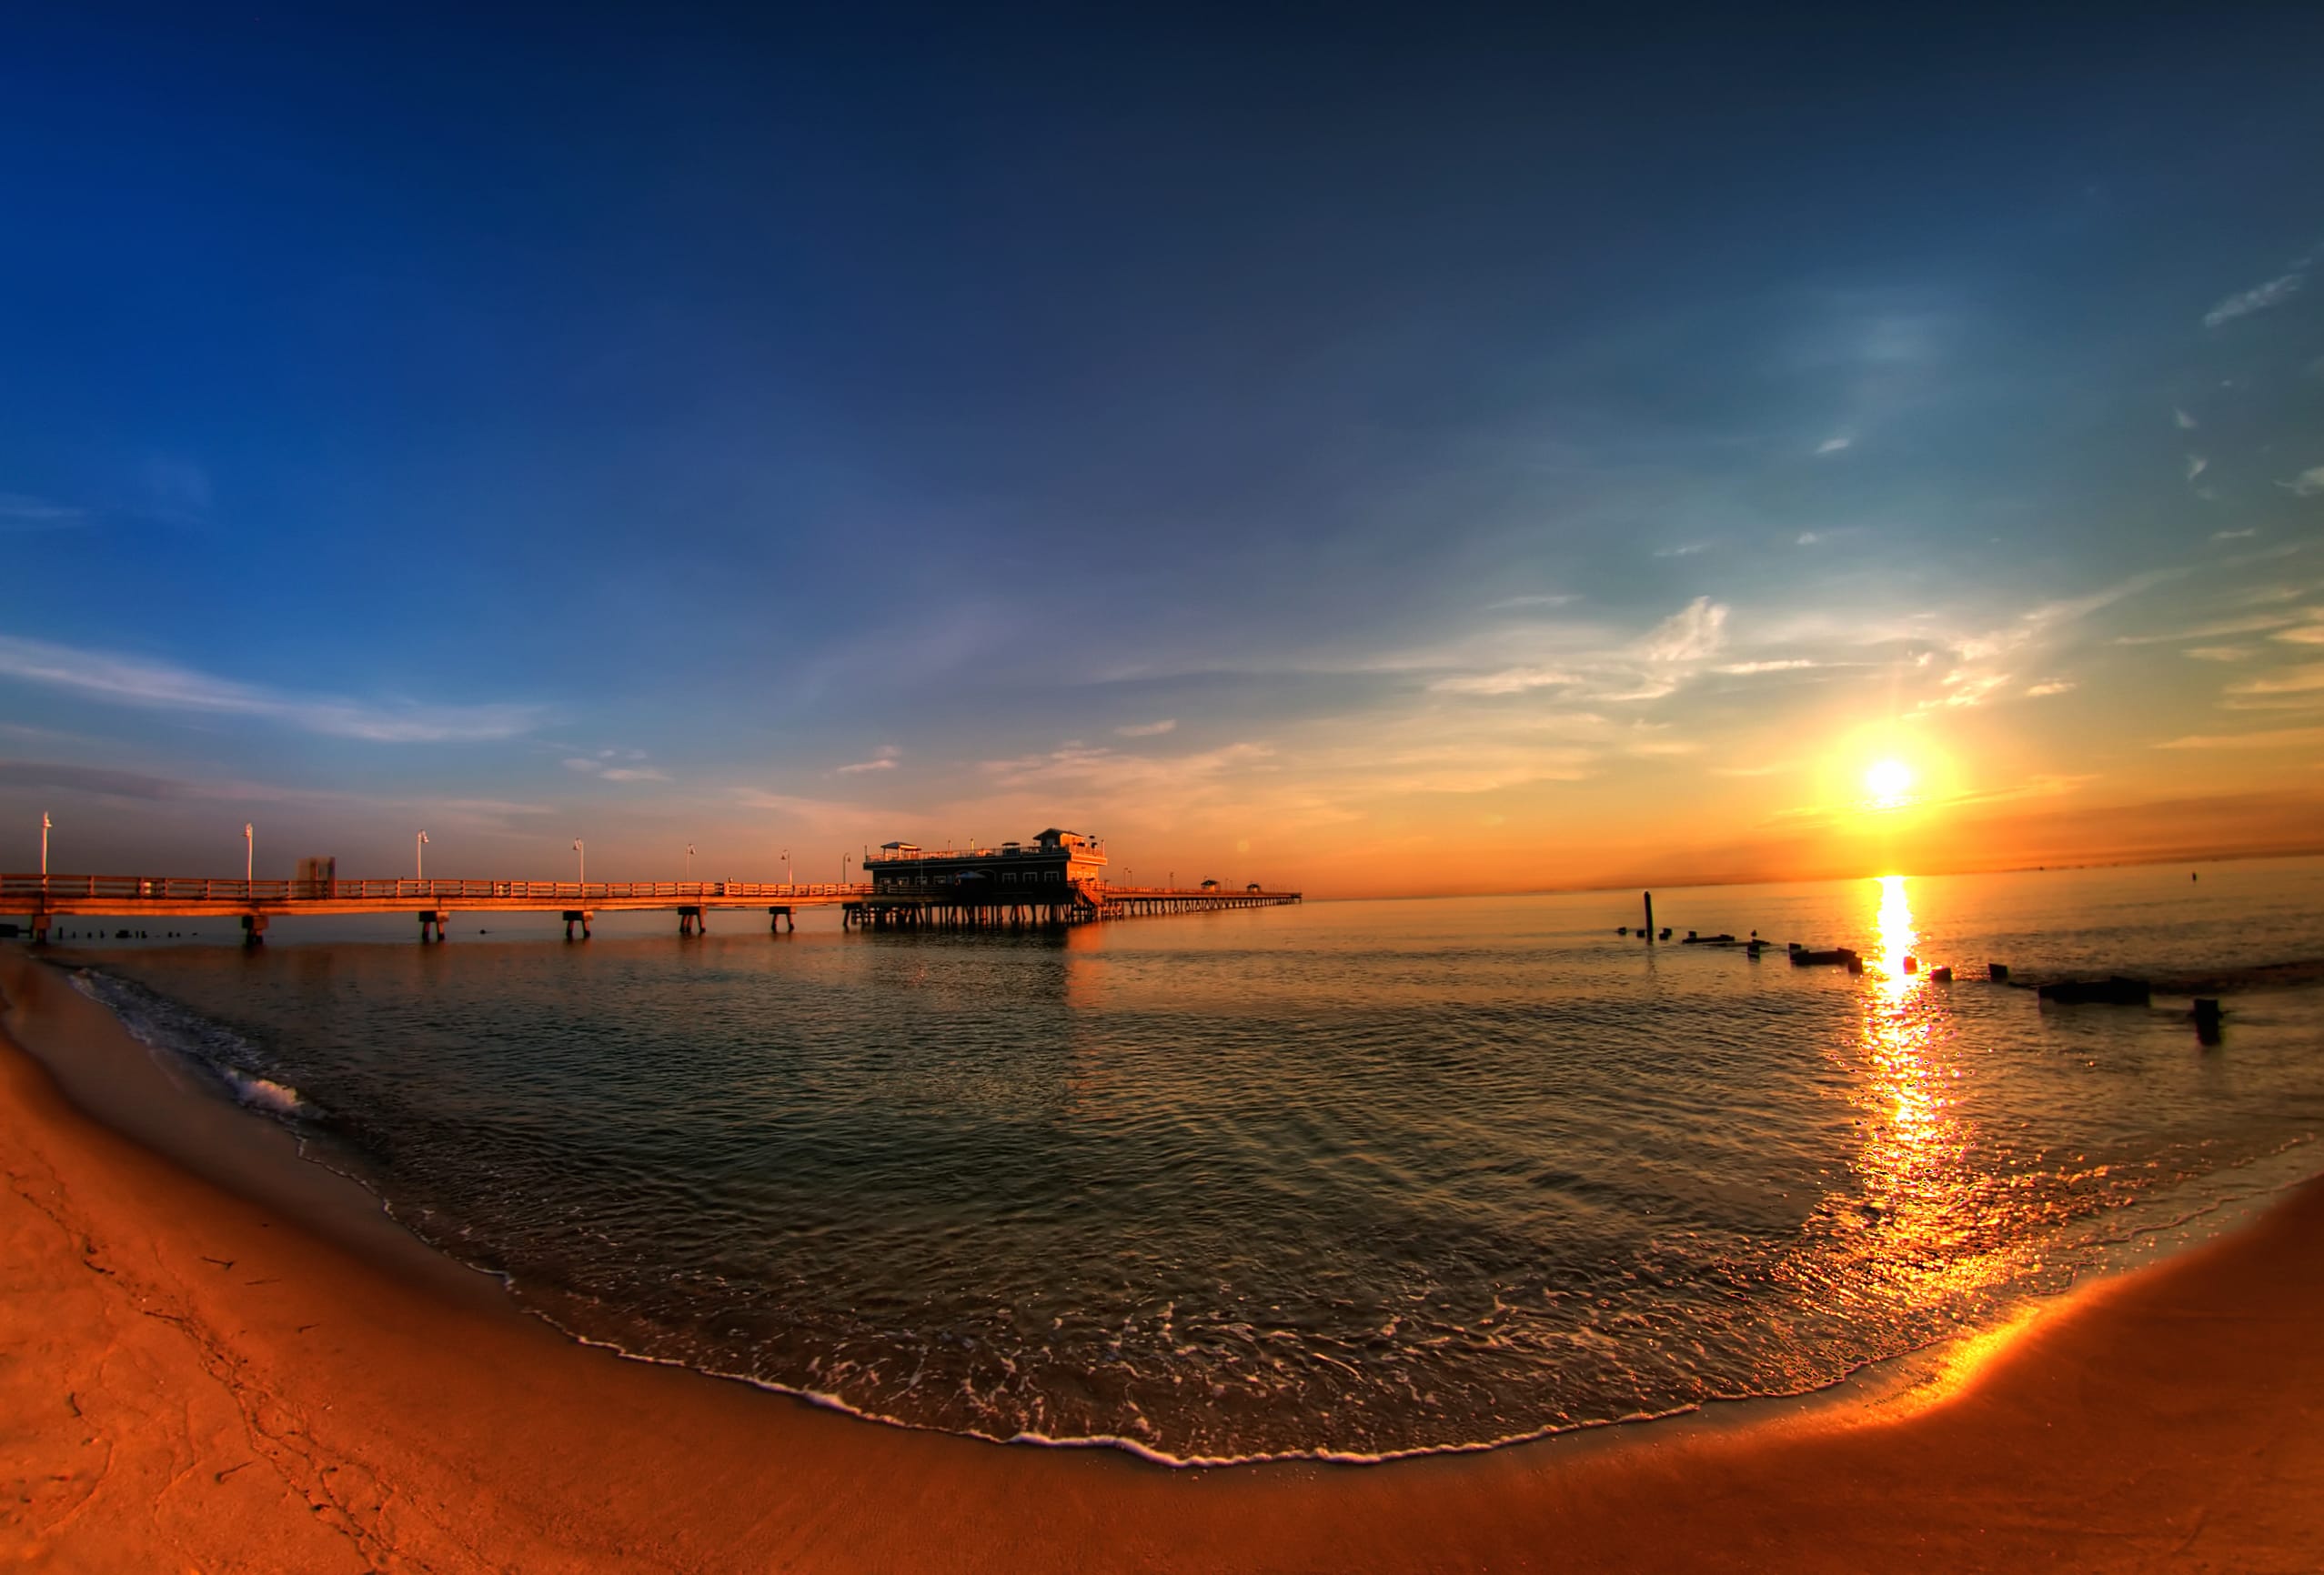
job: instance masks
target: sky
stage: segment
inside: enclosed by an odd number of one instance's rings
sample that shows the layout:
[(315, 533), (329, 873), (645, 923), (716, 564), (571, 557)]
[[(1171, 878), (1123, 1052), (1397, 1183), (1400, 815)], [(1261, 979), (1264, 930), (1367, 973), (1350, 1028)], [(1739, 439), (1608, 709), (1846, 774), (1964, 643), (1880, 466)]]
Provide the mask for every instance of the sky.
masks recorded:
[(836, 880), (867, 844), (995, 842), (1060, 825), (1104, 837), (1119, 878), (1259, 880), (1323, 895), (1452, 892), (1989, 868), (2324, 848), (2324, 11), (2291, 6), (2016, 12), (1857, 7), (1595, 22), (1457, 7), (1058, 10), (309, 7), (53, 7), (12, 20), (0, 104), (0, 868), (33, 869), (44, 812), (59, 872), (239, 874), (249, 822), (261, 876), (330, 854), (344, 876), (408, 873), (425, 828), (430, 875), (569, 878), (582, 838), (592, 878), (708, 876)]

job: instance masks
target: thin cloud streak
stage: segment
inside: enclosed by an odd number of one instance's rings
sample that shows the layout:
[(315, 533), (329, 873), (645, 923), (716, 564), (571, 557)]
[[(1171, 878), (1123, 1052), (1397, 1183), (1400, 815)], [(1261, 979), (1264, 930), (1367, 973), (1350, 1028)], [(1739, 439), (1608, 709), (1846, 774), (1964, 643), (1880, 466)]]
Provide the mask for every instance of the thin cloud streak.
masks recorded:
[(2281, 305), (2300, 290), (2305, 279), (2305, 264), (2271, 280), (2222, 299), (2205, 314), (2203, 321), (2207, 327), (2217, 328), (2230, 321)]
[(42, 499), (19, 494), (0, 493), (0, 531), (15, 532), (71, 529), (86, 524), (87, 515), (82, 509), (53, 504)]
[(900, 751), (895, 746), (884, 746), (877, 751), (872, 758), (840, 766), (835, 768), (837, 775), (857, 775), (895, 769)]
[(2324, 727), (2266, 730), (2241, 734), (2191, 736), (2156, 744), (2158, 749), (2198, 749), (2203, 750), (2291, 748), (2324, 744)]
[(65, 691), (112, 704), (197, 715), (248, 717), (327, 736), (392, 744), (471, 742), (507, 739), (535, 730), (547, 719), (543, 708), (531, 705), (435, 706), (384, 703), (276, 690), (229, 680), (164, 662), (113, 653), (80, 649), (0, 635), (0, 677)]

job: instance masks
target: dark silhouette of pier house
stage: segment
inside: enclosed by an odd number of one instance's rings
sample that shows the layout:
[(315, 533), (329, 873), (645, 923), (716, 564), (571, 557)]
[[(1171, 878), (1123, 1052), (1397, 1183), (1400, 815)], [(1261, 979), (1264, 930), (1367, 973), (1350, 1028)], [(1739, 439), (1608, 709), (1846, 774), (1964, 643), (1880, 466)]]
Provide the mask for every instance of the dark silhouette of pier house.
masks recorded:
[(1054, 827), (1040, 833), (1031, 844), (1011, 841), (995, 848), (931, 850), (906, 842), (890, 842), (863, 862), (873, 889), (857, 916), (870, 925), (1064, 925), (1103, 916), (1105, 856), (1099, 839)]
[(1298, 892), (1265, 890), (1255, 883), (1232, 893), (1213, 879), (1196, 889), (1112, 886), (1105, 880), (1106, 858), (1100, 839), (1054, 827), (1040, 833), (1031, 843), (1006, 842), (996, 848), (930, 850), (910, 843), (889, 842), (863, 861), (871, 887), (867, 898), (847, 905), (846, 922), (878, 928), (951, 927), (1047, 927), (1133, 916), (1283, 905), (1301, 900)]

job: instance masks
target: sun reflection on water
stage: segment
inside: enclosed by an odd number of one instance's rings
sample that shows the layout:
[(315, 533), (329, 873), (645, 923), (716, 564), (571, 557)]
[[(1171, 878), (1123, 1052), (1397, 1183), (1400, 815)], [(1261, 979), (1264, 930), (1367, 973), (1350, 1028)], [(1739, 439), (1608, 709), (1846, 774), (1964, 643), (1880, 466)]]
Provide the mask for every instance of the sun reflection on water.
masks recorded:
[(1904, 1326), (1940, 1308), (1954, 1308), (2008, 1277), (2016, 1267), (1989, 1215), (1999, 1200), (1974, 1163), (1977, 1133), (1959, 1110), (1963, 1067), (1943, 990), (1905, 965), (1920, 943), (1906, 877), (1879, 878), (1871, 947), (1866, 948), (1856, 1042), (1832, 1047), (1847, 1075), (1846, 1100), (1855, 1108), (1861, 1139), (1846, 1180), (1826, 1195), (1809, 1226), (1811, 1241), (1803, 1272), (1825, 1280), (1825, 1292), (1848, 1307), (1852, 1318)]
[(1876, 918), (1883, 995), (1892, 1003), (1903, 1000), (1914, 984), (1914, 977), (1906, 973), (1905, 964), (1917, 940), (1904, 876), (1880, 877), (1881, 903)]

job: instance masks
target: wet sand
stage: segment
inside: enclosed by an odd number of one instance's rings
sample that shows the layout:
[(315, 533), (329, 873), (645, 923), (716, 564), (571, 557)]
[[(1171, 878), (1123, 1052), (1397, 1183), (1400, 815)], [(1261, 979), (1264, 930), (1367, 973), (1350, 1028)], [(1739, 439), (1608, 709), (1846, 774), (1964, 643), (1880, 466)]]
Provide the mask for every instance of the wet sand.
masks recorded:
[(2318, 1570), (2324, 1549), (2324, 1185), (2303, 1186), (2248, 1228), (2150, 1269), (2093, 1287), (1990, 1340), (1947, 1372), (1800, 1408), (1750, 1408), (1746, 1425), (1651, 1424), (1494, 1451), (1368, 1468), (1300, 1466), (1173, 1472), (1112, 1452), (1006, 1448), (869, 1424), (748, 1388), (579, 1347), (512, 1309), (490, 1283), (424, 1250), (254, 1118), (164, 1087), (139, 1048), (55, 972), (0, 952), (5, 1025), (65, 1069), (62, 1080), (8, 1042), (0, 1057), (0, 1562), (56, 1570)]

